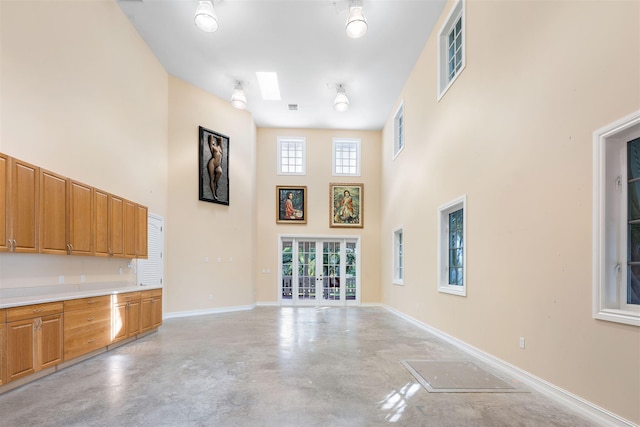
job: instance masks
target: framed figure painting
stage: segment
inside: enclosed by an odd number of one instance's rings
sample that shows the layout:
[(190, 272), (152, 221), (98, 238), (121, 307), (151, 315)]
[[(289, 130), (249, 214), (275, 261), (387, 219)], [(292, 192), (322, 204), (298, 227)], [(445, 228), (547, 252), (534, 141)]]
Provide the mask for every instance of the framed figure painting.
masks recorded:
[(199, 200), (226, 205), (229, 205), (229, 137), (199, 126)]
[(331, 183), (329, 199), (330, 207), (330, 227), (345, 227), (363, 228), (363, 202), (364, 184), (358, 183)]
[(306, 186), (291, 187), (281, 186), (276, 186), (276, 206), (277, 210), (276, 215), (276, 223), (292, 223), (305, 224), (307, 223), (306, 208), (307, 203)]

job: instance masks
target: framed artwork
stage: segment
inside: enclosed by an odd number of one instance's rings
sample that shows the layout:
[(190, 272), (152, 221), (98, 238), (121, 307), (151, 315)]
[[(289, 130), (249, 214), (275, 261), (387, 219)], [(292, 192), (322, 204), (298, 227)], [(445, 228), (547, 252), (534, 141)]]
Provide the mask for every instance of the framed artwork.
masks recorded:
[(363, 228), (363, 202), (364, 184), (358, 183), (330, 183), (330, 190), (329, 198), (330, 210), (330, 227), (346, 227)]
[(229, 137), (199, 126), (199, 200), (214, 203), (229, 205)]
[(282, 186), (276, 186), (276, 206), (277, 210), (276, 215), (276, 223), (290, 223), (307, 224), (307, 219), (306, 213), (307, 211), (307, 194), (306, 196), (307, 187), (305, 186), (292, 187)]

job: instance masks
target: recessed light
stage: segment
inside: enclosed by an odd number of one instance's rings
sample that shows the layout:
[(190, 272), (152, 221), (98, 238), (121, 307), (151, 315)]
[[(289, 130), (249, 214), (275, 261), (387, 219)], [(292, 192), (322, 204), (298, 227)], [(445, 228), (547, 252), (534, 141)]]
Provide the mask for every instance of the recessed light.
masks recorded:
[(288, 104), (288, 109), (292, 111), (297, 111), (298, 109), (298, 104)]

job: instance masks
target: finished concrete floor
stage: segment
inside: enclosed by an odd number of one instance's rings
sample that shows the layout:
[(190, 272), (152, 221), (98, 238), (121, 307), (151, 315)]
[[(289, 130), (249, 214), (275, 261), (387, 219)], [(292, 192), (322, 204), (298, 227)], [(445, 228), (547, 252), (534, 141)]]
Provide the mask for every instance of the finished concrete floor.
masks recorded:
[(524, 393), (428, 393), (400, 363), (406, 359), (471, 360), (508, 382), (512, 380), (415, 325), (379, 307), (321, 308), (258, 307), (254, 310), (166, 320), (158, 332), (50, 375), (0, 396), (0, 426), (154, 426), (372, 426), (387, 425), (410, 426), (536, 426), (594, 426), (598, 425), (535, 391)]

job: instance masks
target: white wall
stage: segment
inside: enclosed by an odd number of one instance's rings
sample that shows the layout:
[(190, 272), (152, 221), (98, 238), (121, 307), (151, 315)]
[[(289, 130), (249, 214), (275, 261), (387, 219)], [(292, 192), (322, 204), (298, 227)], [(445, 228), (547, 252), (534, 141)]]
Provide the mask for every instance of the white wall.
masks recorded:
[[(393, 117), (389, 117), (383, 136), (382, 235), (387, 236), (400, 224), (404, 225), (406, 263), (404, 286), (392, 285), (391, 246), (383, 246), (382, 290), (384, 303), (636, 423), (640, 420), (640, 328), (593, 320), (591, 312), (592, 131), (640, 109), (640, 3), (620, 1), (600, 2), (466, 1), (466, 67), (447, 94), (437, 103), (436, 33), (454, 3), (449, 4), (401, 93), (405, 108), (406, 148), (396, 160), (392, 161)], [(463, 194), (467, 194), (467, 297), (461, 297), (437, 292), (437, 208)], [(526, 349), (518, 349), (519, 336), (526, 338)]]

